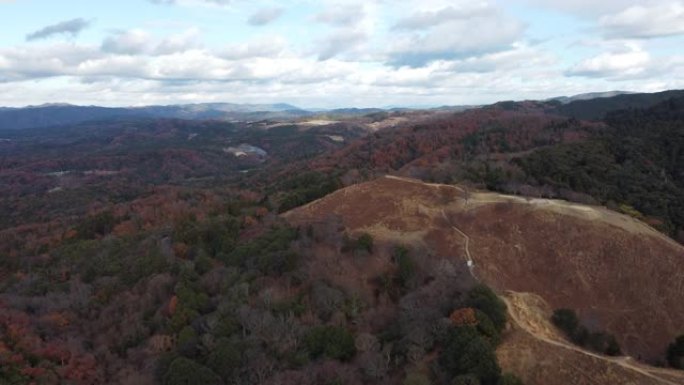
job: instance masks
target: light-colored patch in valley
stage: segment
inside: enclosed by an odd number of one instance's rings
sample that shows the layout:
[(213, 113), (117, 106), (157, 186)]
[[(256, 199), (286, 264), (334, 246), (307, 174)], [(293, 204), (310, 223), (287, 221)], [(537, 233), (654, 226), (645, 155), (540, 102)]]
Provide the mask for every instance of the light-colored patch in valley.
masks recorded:
[(341, 143), (345, 142), (345, 138), (339, 135), (326, 135), (327, 138), (335, 142)]
[(309, 120), (296, 123), (298, 124), (296, 125), (305, 126), (323, 126), (335, 124), (340, 123), (340, 121), (323, 119), (312, 119), (314, 120)]

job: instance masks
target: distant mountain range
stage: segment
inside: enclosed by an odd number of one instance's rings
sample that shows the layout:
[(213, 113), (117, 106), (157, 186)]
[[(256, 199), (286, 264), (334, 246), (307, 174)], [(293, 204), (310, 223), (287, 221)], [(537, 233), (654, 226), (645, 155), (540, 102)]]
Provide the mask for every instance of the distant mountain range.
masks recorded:
[(47, 104), (17, 108), (0, 107), (0, 129), (8, 130), (57, 126), (95, 121), (127, 120), (134, 119), (170, 119), (203, 120), (248, 121), (271, 120), (284, 120), (301, 118), (311, 116), (359, 116), (387, 110), (376, 108), (346, 108), (326, 110), (305, 110), (292, 105), (283, 103), (273, 104), (243, 104), (221, 103), (133, 107), (116, 107), (82, 106), (66, 104)]
[(667, 100), (684, 96), (684, 90), (671, 90), (657, 93), (619, 93), (611, 97), (599, 97), (592, 99), (584, 99), (580, 98), (569, 103), (564, 103), (558, 107), (556, 112), (562, 115), (572, 117), (583, 120), (596, 120), (603, 119), (608, 112), (619, 110), (633, 108), (650, 108)]
[[(285, 103), (264, 104), (204, 103), (198, 104), (134, 107), (120, 107), (80, 106), (68, 104), (47, 104), (17, 108), (0, 107), (0, 129), (8, 130), (67, 125), (93, 121), (145, 119), (223, 120), (232, 121), (285, 120), (316, 116), (338, 117), (360, 116), (383, 111), (410, 110), (405, 108), (384, 109), (380, 108), (346, 108), (326, 110), (317, 109), (309, 110)], [(556, 113), (581, 119), (600, 119), (609, 111), (624, 108), (646, 108), (667, 99), (684, 93), (684, 91), (669, 91), (651, 94), (638, 94), (621, 91), (613, 91), (557, 97), (539, 103), (549, 104)], [(444, 106), (432, 110), (452, 111), (457, 112), (476, 107), (452, 106)]]
[(559, 101), (564, 104), (567, 104), (575, 101), (586, 100), (590, 100), (602, 98), (609, 98), (620, 95), (630, 94), (634, 94), (633, 92), (621, 91), (610, 91), (606, 92), (599, 92), (585, 93), (572, 96), (569, 97), (567, 96), (556, 97), (548, 100)]
[(49, 104), (19, 108), (0, 108), (0, 129), (20, 129), (53, 126), (82, 123), (88, 121), (140, 118), (163, 118), (197, 120), (215, 119), (220, 120), (245, 120), (279, 118), (294, 118), (312, 113), (288, 104), (265, 104), (261, 105), (251, 104), (209, 103), (201, 104), (113, 108), (94, 106), (80, 106), (65, 104)]

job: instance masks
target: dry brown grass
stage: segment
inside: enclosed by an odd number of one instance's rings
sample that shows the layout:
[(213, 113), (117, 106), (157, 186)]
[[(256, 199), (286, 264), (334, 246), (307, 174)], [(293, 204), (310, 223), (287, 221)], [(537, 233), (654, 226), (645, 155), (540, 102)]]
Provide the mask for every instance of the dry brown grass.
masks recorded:
[[(337, 213), (348, 231), (368, 231), (380, 242), (413, 244), (429, 251), (435, 257), (465, 264), (465, 239), (455, 228), (468, 235), (477, 277), (500, 292), (532, 293), (524, 296), (527, 312), (520, 315), (525, 325), (539, 335), (554, 341), (563, 340), (547, 321), (552, 308), (574, 308), (587, 325), (615, 334), (623, 348), (631, 356), (648, 360), (661, 359), (667, 344), (684, 331), (684, 248), (644, 223), (600, 207), (591, 207), (560, 201), (514, 197), (490, 193), (471, 193), (466, 205), (463, 190), (452, 186), (431, 185), (412, 180), (385, 177), (371, 182), (349, 187), (284, 215), (292, 223), (309, 223)], [(505, 368), (524, 375), (528, 384), (640, 384), (660, 383), (647, 376), (626, 373), (624, 367), (616, 364), (608, 365), (600, 359), (569, 350), (558, 351), (558, 347), (514, 331), (500, 351)], [(645, 367), (679, 383), (684, 381), (678, 374)]]
[(584, 350), (566, 341), (549, 321), (551, 310), (542, 298), (534, 294), (509, 292), (502, 296), (508, 307), (511, 329), (496, 353), (503, 367), (521, 376), (527, 384), (539, 385), (548, 384), (580, 385), (589, 384), (645, 384), (678, 385), (684, 381), (684, 374), (676, 371), (655, 368), (639, 363), (628, 357), (608, 357)]

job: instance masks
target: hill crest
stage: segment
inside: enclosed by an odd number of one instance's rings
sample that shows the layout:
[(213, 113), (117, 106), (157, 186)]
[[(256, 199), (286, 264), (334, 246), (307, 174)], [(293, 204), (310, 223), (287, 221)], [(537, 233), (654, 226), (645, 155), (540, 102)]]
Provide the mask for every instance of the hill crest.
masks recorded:
[(475, 277), (501, 292), (530, 293), (542, 298), (550, 309), (565, 308), (575, 309), (583, 321), (597, 330), (605, 330), (616, 335), (626, 354), (652, 363), (661, 360), (666, 347), (684, 327), (684, 310), (681, 295), (684, 284), (684, 247), (636, 219), (603, 208), (542, 199), (533, 199), (474, 191), (454, 186), (431, 184), (405, 178), (383, 177), (373, 181), (351, 186), (283, 215), (291, 223), (301, 225), (333, 216), (338, 217), (349, 233), (369, 232), (378, 242), (403, 243), (432, 256), (464, 267), (472, 254)]

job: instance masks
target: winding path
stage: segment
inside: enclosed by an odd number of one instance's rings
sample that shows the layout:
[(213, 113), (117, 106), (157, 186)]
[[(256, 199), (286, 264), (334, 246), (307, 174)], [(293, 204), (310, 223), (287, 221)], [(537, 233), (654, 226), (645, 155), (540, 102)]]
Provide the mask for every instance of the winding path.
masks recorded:
[[(539, 341), (569, 350), (607, 362), (618, 365), (624, 368), (638, 373), (666, 385), (682, 385), (683, 382), (676, 383), (653, 374), (653, 371), (664, 371), (659, 369), (648, 370), (636, 365), (630, 363), (631, 357), (620, 357), (614, 358), (601, 355), (584, 350), (569, 343), (553, 340), (537, 333), (532, 329), (527, 327), (526, 323), (521, 321), (516, 311), (517, 307), (509, 298), (502, 296), (501, 298), (506, 304), (509, 310), (508, 312), (513, 322), (521, 329)], [(470, 238), (467, 234), (452, 223), (447, 216), (444, 210), (441, 210), (442, 215), (452, 229), (459, 233), (465, 240), (464, 246), (466, 258), (471, 276), (476, 280), (479, 281), (474, 272), (474, 262), (470, 248)], [(680, 374), (668, 370), (667, 373), (673, 376), (680, 376)], [(516, 294), (515, 292), (509, 291), (510, 294)], [(682, 378), (684, 381), (684, 374)]]
[[(631, 357), (608, 357), (587, 351), (569, 343), (553, 340), (537, 333), (519, 318), (516, 309), (519, 307), (504, 295), (500, 297), (507, 305), (509, 314), (514, 323), (521, 329), (539, 341), (549, 344), (607, 362), (618, 365), (628, 370), (633, 371), (657, 381), (663, 384), (672, 385), (681, 385), (681, 382), (677, 383), (671, 381), (653, 374), (651, 371), (630, 363)], [(674, 376), (680, 374), (674, 373), (669, 373)], [(510, 294), (516, 294), (515, 292), (509, 291)]]
[(480, 280), (475, 276), (474, 269), (474, 261), (470, 252), (470, 238), (467, 234), (457, 227), (453, 225), (447, 216), (444, 210), (441, 211), (442, 216), (452, 229), (459, 233), (464, 239), (464, 247), (467, 265), (470, 273), (473, 278), (477, 281)]
[[(506, 296), (501, 296), (502, 300), (506, 303), (512, 321), (518, 328), (531, 336), (535, 339), (542, 342), (612, 364), (617, 365), (625, 369), (646, 377), (664, 385), (680, 385), (684, 384), (684, 374), (673, 370), (647, 367), (633, 362), (631, 357), (609, 357), (587, 351), (568, 342), (560, 341), (549, 338), (542, 334), (537, 332), (521, 319), (518, 313), (520, 305), (515, 304)], [(452, 223), (442, 208), (441, 215), (449, 226), (464, 239), (464, 249), (466, 261), (471, 275), (476, 281), (480, 281), (474, 273), (474, 261), (473, 256), (470, 250), (471, 238), (463, 231)], [(465, 192), (462, 188), (455, 186), (425, 183), (417, 180), (395, 176), (385, 175), (386, 178), (435, 187), (437, 188), (450, 187)], [(658, 373), (673, 378), (681, 378), (682, 380), (677, 382), (660, 376), (653, 373)], [(479, 203), (493, 203), (498, 202), (501, 200), (478, 200)], [(519, 293), (510, 290), (507, 295), (512, 296)], [(522, 200), (525, 198), (515, 197), (513, 199)]]

